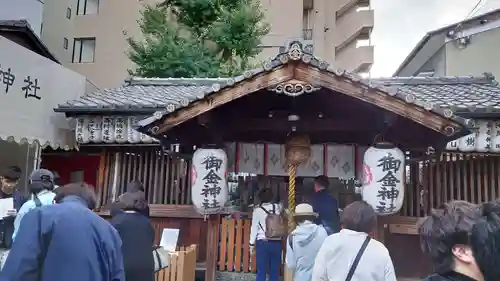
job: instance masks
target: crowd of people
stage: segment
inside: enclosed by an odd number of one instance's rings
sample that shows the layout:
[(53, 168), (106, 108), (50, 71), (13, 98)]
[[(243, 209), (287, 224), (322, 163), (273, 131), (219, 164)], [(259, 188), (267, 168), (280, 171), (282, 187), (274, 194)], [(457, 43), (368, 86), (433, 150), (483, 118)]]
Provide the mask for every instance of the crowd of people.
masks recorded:
[(54, 173), (44, 169), (35, 170), (29, 178), (28, 195), (24, 196), (18, 187), (22, 171), (17, 167), (9, 167), (0, 173), (0, 195), (1, 199), (12, 198), (14, 206), (1, 221), (0, 229), (3, 267), (0, 272), (0, 281), (148, 281), (154, 281), (155, 264), (152, 252), (154, 248), (154, 230), (149, 221), (149, 208), (145, 197), (143, 185), (139, 181), (130, 182), (126, 190), (111, 207), (111, 219), (107, 221), (91, 210), (96, 208), (96, 197), (92, 187), (83, 183), (76, 183), (60, 186)]
[[(274, 197), (270, 189), (262, 189), (258, 195), (261, 203), (254, 208), (250, 239), (251, 252), (256, 254), (257, 266), (257, 281), (265, 281), (268, 274), (270, 281), (278, 281), (281, 261), (281, 239), (286, 238), (286, 249), (285, 266), (292, 270), (294, 281), (397, 281), (392, 260), (388, 250), (383, 244), (372, 238), (377, 225), (377, 215), (374, 209), (364, 201), (356, 201), (346, 206), (339, 215), (337, 200), (327, 192), (328, 180), (322, 176), (315, 179), (315, 193), (310, 201), (298, 204), (292, 214), (295, 228), (289, 233), (281, 231), (286, 220), (276, 220), (273, 216), (283, 216), (286, 212), (281, 205), (273, 201)], [(433, 210), (431, 215), (422, 219), (419, 228), (422, 249), (433, 261), (435, 272), (423, 280), (428, 281), (500, 281), (500, 200), (479, 205), (463, 201), (451, 201)], [(270, 236), (269, 233), (283, 233), (282, 237)]]
[[(145, 197), (144, 186), (135, 180), (127, 185), (127, 189), (110, 208), (111, 218), (108, 222), (92, 211), (96, 206), (96, 197), (92, 187), (82, 182), (59, 186), (57, 175), (45, 169), (37, 169), (30, 175), (27, 196), (18, 188), (22, 171), (17, 167), (9, 167), (0, 173), (0, 199), (12, 198), (13, 208), (6, 213), (0, 221), (0, 240), (4, 263), (0, 273), (0, 281), (151, 281), (155, 280), (154, 241), (154, 230), (149, 221), (149, 207)], [(328, 192), (328, 178), (319, 176), (315, 181), (314, 194), (306, 202), (298, 204), (292, 214), (295, 228), (289, 233), (285, 216), (288, 211), (275, 201), (271, 189), (261, 189), (258, 194), (260, 204), (254, 207), (250, 237), (251, 252), (257, 256), (257, 281), (265, 281), (269, 274), (269, 281), (278, 281), (282, 255), (282, 239), (286, 238), (286, 266), (293, 271), (293, 281), (397, 281), (395, 271), (388, 249), (371, 236), (377, 225), (377, 216), (373, 208), (364, 201), (355, 201), (339, 212), (337, 200)], [(500, 200), (479, 204), (462, 201), (451, 201), (436, 209), (428, 216), (423, 219), (419, 227), (422, 250), (431, 257), (436, 271), (424, 281), (500, 281)]]

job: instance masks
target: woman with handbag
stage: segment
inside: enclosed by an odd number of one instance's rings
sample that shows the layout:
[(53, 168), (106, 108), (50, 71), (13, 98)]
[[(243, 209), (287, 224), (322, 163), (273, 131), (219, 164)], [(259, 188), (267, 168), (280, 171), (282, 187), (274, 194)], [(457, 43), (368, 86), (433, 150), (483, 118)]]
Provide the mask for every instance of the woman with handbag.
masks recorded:
[(119, 197), (118, 204), (123, 212), (117, 212), (112, 218), (111, 223), (117, 230), (122, 240), (122, 250), (126, 281), (154, 281), (155, 264), (152, 252), (154, 248), (154, 230), (148, 219), (141, 211), (147, 208), (147, 203), (142, 192), (127, 192)]

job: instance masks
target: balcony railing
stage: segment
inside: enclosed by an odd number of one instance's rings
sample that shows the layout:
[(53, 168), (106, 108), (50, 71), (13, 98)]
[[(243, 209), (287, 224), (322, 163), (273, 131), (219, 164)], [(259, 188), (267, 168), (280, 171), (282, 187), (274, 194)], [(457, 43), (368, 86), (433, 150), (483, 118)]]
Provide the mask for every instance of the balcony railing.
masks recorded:
[(303, 29), (303, 39), (306, 40), (312, 40), (312, 29)]

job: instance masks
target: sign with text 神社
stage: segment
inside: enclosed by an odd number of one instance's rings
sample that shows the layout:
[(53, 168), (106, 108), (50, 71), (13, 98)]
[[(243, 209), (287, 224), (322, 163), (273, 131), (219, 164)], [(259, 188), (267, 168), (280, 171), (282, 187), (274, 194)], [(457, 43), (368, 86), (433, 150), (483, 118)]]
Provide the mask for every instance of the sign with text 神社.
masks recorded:
[[(69, 100), (75, 99), (84, 94), (86, 81), (85, 77), (62, 66), (0, 35), (0, 139), (11, 139), (17, 142), (25, 140), (31, 143), (36, 140), (42, 145), (50, 145), (55, 148), (72, 146), (72, 138), (68, 138), (69, 127), (64, 114), (53, 112), (54, 107)], [(66, 131), (61, 127), (65, 126)]]

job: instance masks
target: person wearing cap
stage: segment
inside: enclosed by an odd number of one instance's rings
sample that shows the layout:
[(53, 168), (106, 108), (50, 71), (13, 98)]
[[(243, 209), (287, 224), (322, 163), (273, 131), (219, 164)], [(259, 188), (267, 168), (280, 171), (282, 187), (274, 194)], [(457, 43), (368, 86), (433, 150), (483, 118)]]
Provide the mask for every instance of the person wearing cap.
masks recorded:
[(55, 192), (54, 204), (32, 209), (24, 217), (19, 228), (16, 239), (0, 273), (0, 281), (27, 281), (125, 281), (125, 273), (123, 265), (122, 242), (117, 230), (108, 222), (92, 211), (96, 205), (96, 195), (92, 187), (84, 183), (74, 183), (58, 187)]
[(313, 212), (313, 206), (303, 203), (296, 206), (295, 211), (292, 215), (297, 227), (291, 232), (287, 239), (286, 262), (286, 266), (294, 271), (293, 278), (294, 281), (308, 281), (312, 280), (312, 271), (316, 256), (319, 250), (327, 236), (326, 230), (321, 226), (314, 223), (314, 220), (318, 217), (317, 213)]
[(329, 184), (329, 180), (326, 176), (322, 175), (315, 178), (314, 190), (315, 192), (312, 198), (312, 203), (313, 209), (318, 215), (315, 221), (317, 225), (322, 225), (326, 230), (328, 235), (339, 232), (340, 230), (340, 221), (338, 207), (338, 202), (328, 191)]
[(53, 173), (48, 170), (44, 169), (38, 169), (33, 171), (29, 179), (29, 184), (30, 198), (23, 204), (18, 213), (14, 221), (14, 232), (11, 239), (15, 240), (18, 230), (24, 215), (34, 208), (39, 207), (46, 205), (52, 204), (56, 193), (53, 192), (54, 186), (54, 177)]

